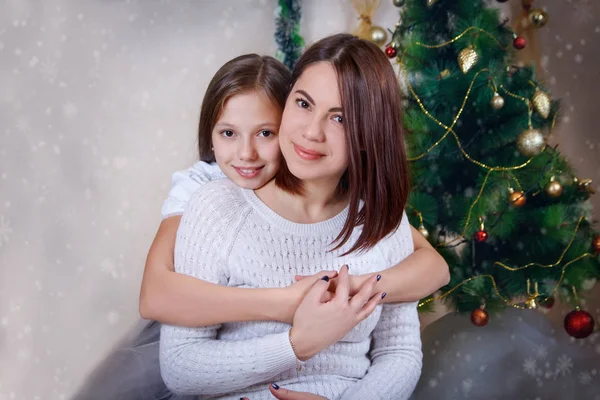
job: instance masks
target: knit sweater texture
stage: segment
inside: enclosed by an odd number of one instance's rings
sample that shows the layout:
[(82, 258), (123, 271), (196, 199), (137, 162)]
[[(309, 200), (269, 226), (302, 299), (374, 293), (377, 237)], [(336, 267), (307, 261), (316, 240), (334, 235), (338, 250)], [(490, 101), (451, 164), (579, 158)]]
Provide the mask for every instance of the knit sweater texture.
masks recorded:
[[(164, 325), (161, 330), (160, 353), (161, 372), (167, 386), (175, 393), (197, 395), (202, 399), (272, 399), (267, 386), (273, 382), (288, 389), (313, 393), (333, 400), (408, 399), (420, 376), (422, 359), (417, 302), (379, 305), (372, 314), (354, 328), (339, 342), (322, 351), (305, 363), (302, 371), (297, 371), (296, 359), (288, 338), (289, 324), (270, 321), (238, 322), (195, 328)], [(319, 223), (301, 224), (284, 219), (261, 201), (252, 190), (241, 189), (228, 179), (205, 183), (190, 199), (185, 209), (177, 235), (175, 250), (175, 268), (177, 272), (217, 284), (243, 288), (265, 288), (286, 287), (294, 283), (294, 274), (311, 275), (323, 270), (339, 269), (343, 264), (348, 264), (352, 274), (372, 273), (395, 265), (413, 252), (413, 243), (409, 224), (405, 214), (399, 227), (370, 250), (341, 256), (360, 235), (361, 227), (355, 228), (349, 241), (337, 251), (328, 251), (342, 228), (348, 214), (347, 208), (335, 217)]]

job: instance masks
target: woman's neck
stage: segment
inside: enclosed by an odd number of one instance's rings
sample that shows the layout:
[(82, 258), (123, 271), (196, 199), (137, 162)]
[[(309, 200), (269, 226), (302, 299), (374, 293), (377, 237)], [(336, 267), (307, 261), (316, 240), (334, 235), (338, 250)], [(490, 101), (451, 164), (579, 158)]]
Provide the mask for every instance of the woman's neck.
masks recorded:
[(348, 197), (339, 198), (336, 194), (336, 186), (319, 184), (308, 182), (303, 182), (303, 194), (299, 195), (290, 193), (280, 188), (275, 184), (275, 180), (272, 180), (264, 186), (259, 189), (255, 190), (256, 196), (278, 214), (284, 218), (296, 223), (317, 223), (330, 219), (342, 212), (348, 204)]

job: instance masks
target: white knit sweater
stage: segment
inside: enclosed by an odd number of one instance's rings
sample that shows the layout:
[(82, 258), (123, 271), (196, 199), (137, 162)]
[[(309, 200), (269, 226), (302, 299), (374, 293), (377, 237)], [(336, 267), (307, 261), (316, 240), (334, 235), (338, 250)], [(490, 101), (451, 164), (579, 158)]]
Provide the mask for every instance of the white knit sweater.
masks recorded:
[[(267, 388), (272, 381), (288, 389), (310, 392), (330, 399), (361, 400), (380, 399), (401, 400), (410, 396), (420, 376), (422, 361), (421, 345), (416, 302), (378, 306), (373, 314), (359, 324), (340, 341), (308, 360), (300, 373), (296, 368), (296, 360), (288, 338), (289, 324), (267, 321), (229, 323), (201, 328), (189, 328), (164, 325), (161, 332), (160, 353), (161, 372), (166, 384), (174, 393), (195, 394), (202, 398), (235, 399), (246, 396), (253, 400), (273, 399)], [(368, 251), (340, 257), (358, 237), (361, 228), (356, 228), (350, 241), (338, 251), (327, 252), (343, 225), (347, 215), (347, 209), (330, 220), (314, 224), (297, 224), (284, 219), (268, 207), (251, 190), (241, 189), (227, 179), (204, 184), (192, 197), (184, 213), (177, 235), (175, 250), (175, 268), (177, 272), (222, 285), (251, 288), (285, 287), (293, 283), (295, 274), (310, 275), (325, 269), (338, 269), (347, 262), (352, 274), (364, 274), (385, 269), (398, 263), (414, 250), (410, 228), (405, 214), (399, 228)]]

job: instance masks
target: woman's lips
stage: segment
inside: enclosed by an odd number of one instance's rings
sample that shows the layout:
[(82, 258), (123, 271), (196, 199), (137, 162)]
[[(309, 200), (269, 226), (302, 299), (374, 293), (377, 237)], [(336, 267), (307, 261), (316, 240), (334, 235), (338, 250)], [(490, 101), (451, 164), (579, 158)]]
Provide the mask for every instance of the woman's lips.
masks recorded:
[(302, 159), (311, 161), (318, 160), (322, 157), (324, 156), (324, 155), (316, 151), (304, 148), (294, 143), (293, 142), (293, 146), (296, 153)]

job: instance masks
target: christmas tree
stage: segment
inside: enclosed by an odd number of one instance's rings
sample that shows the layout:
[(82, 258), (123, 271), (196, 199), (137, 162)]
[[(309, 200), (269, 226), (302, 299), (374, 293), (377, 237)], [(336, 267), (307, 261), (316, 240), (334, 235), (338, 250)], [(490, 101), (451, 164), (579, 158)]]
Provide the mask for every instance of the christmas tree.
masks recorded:
[[(573, 337), (587, 337), (595, 327), (591, 315), (578, 307), (581, 299), (600, 275), (600, 239), (592, 224), (589, 198), (593, 193), (591, 181), (579, 178), (557, 147), (548, 141), (559, 115), (559, 103), (552, 100), (541, 82), (537, 81), (533, 67), (515, 67), (514, 53), (526, 46), (525, 39), (515, 35), (500, 18), (499, 11), (478, 0), (399, 0), (393, 2), (402, 7), (401, 18), (386, 52), (390, 58), (396, 58), (406, 86), (407, 104), (404, 115), (413, 186), (407, 210), (410, 219), (446, 259), (451, 268), (451, 282), (436, 295), (423, 300), (420, 307), (424, 310), (440, 299), (460, 312), (468, 312), (476, 325), (486, 325), (489, 315), (508, 307), (527, 309), (551, 305), (556, 297), (578, 308), (565, 318), (565, 328)], [(533, 27), (543, 25), (548, 19), (542, 10), (530, 9), (530, 23)]]

